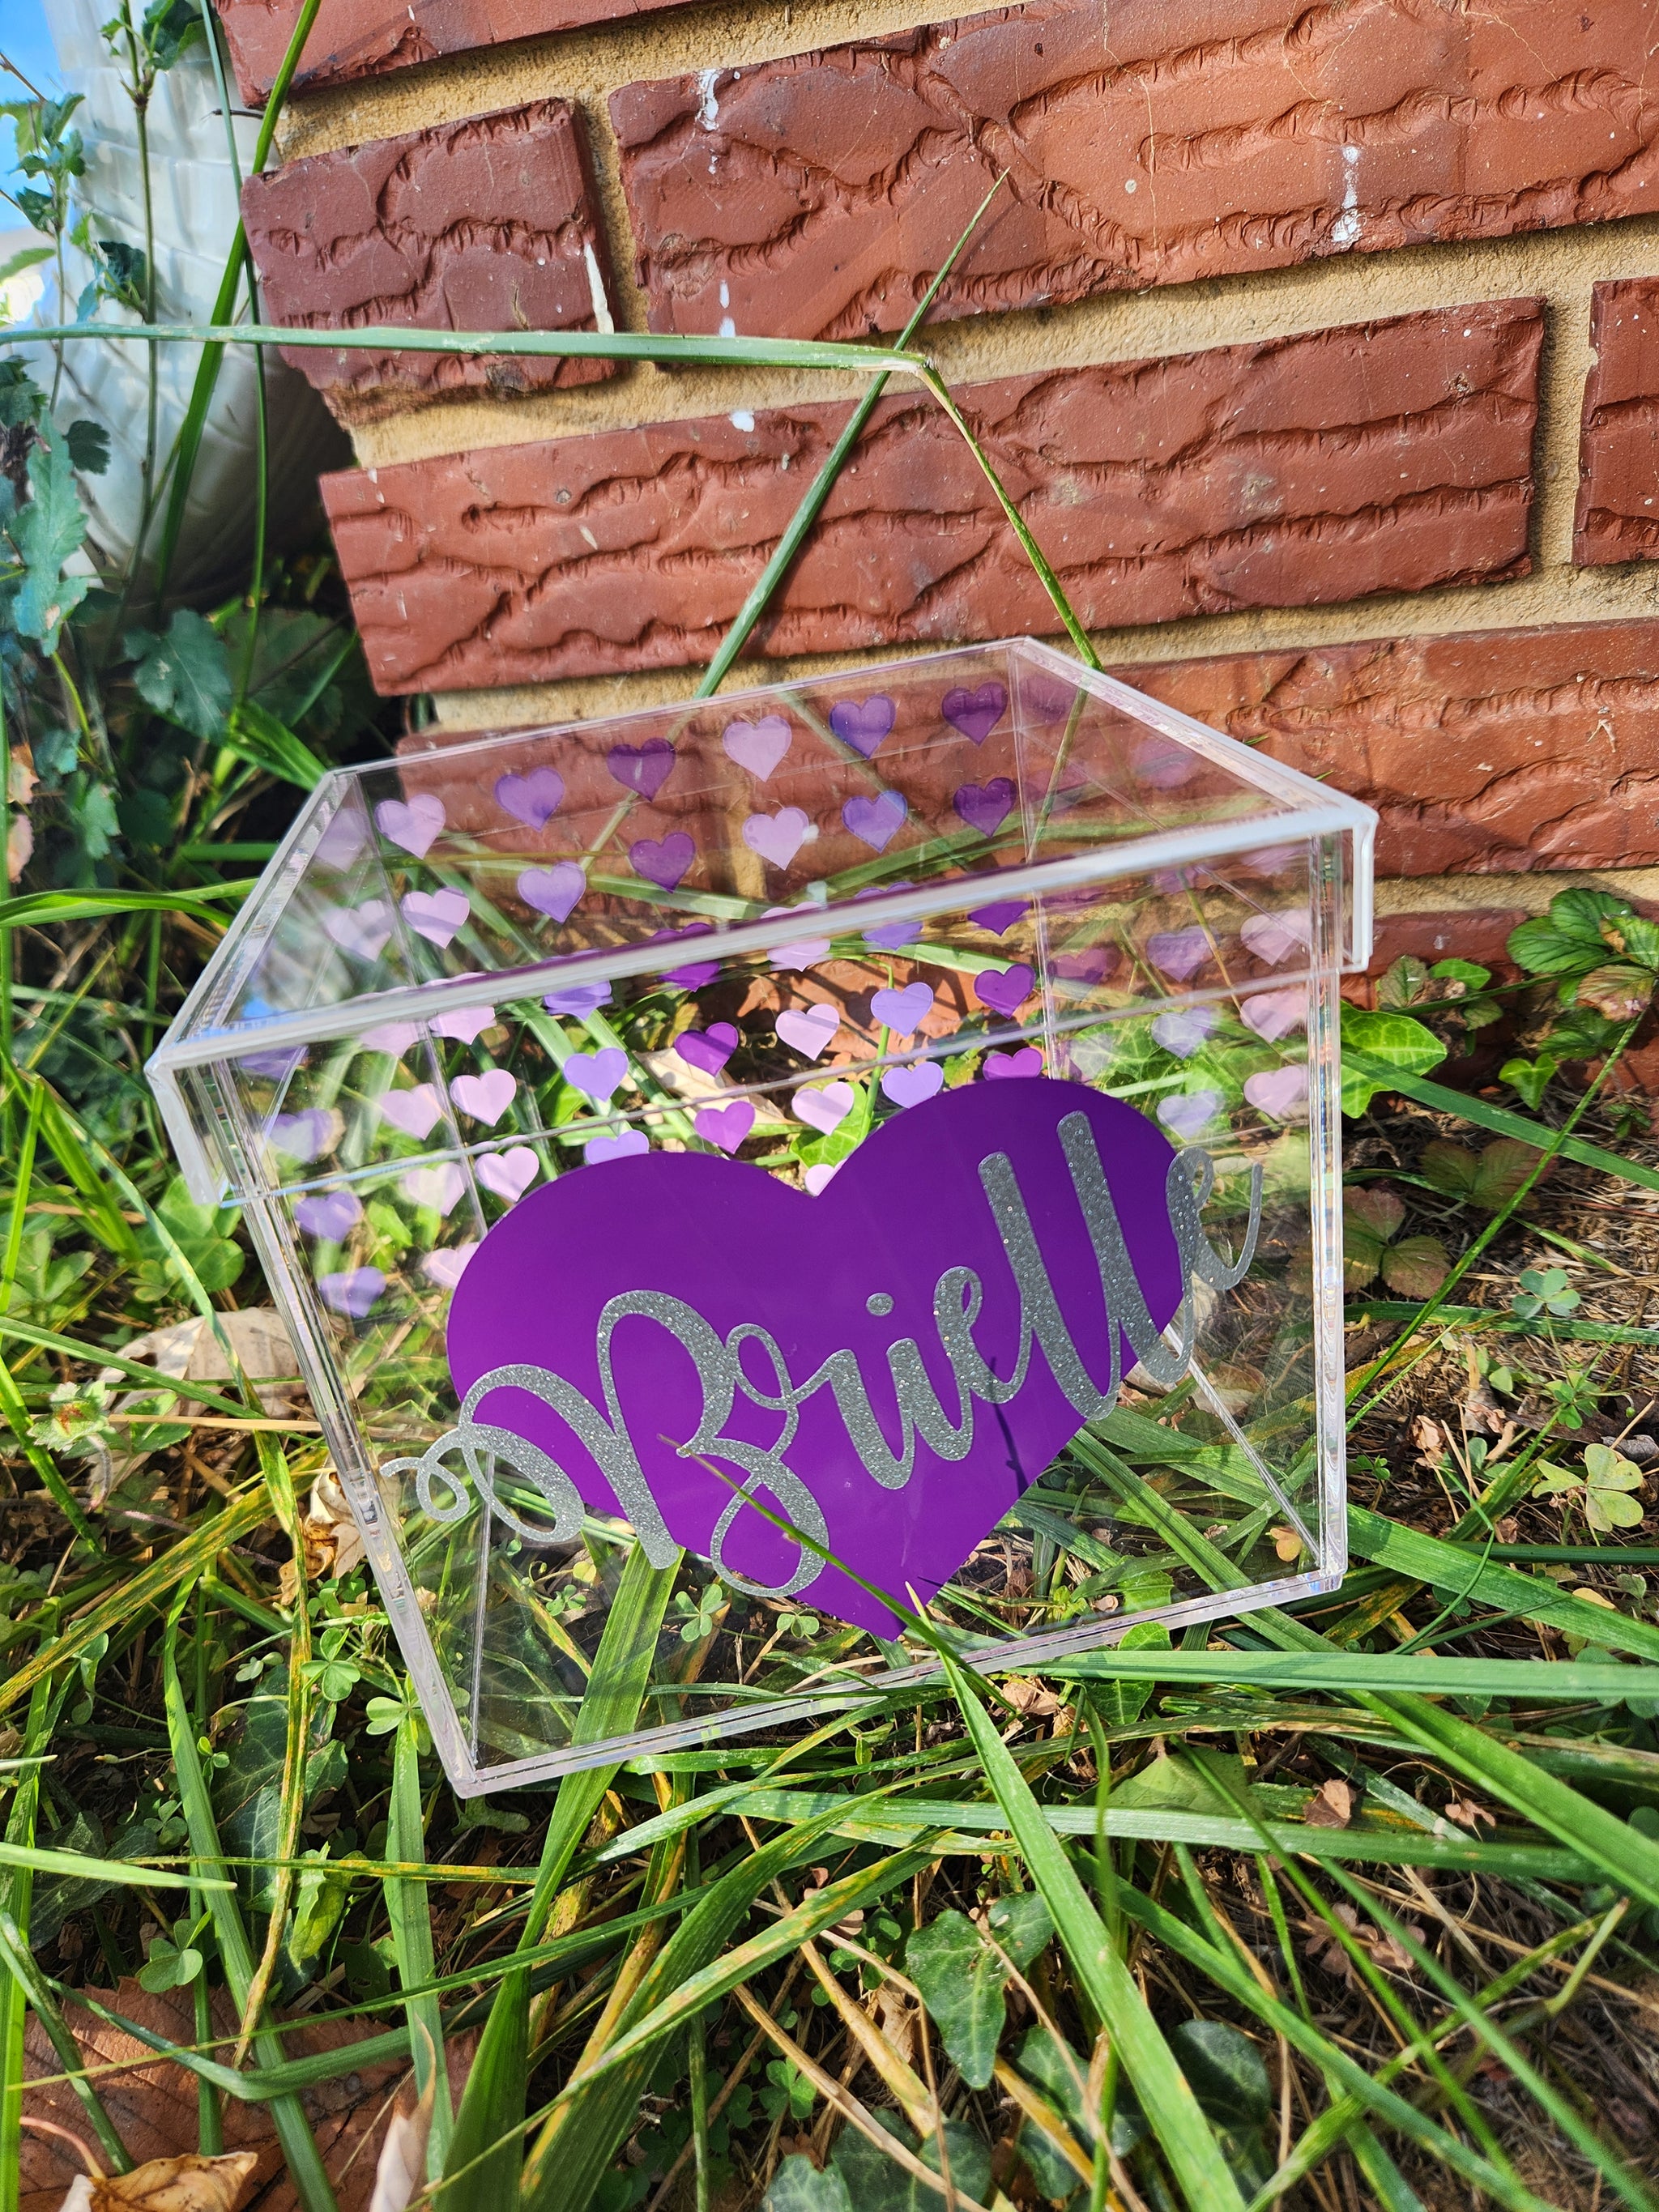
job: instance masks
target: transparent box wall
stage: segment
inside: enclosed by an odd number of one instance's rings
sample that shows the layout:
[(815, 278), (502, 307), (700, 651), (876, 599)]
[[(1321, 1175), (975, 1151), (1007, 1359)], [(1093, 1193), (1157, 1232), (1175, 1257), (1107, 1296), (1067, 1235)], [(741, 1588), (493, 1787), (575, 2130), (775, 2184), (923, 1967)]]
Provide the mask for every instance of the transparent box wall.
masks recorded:
[[(665, 1152), (732, 1159), (828, 1207), (844, 1164), (896, 1117), (933, 1112), (963, 1089), (1057, 1079), (1119, 1101), (1193, 1160), (1205, 1237), (1221, 1255), (1251, 1252), (1241, 1280), (1190, 1285), (1191, 1366), (1172, 1384), (1155, 1352), (1127, 1369), (1110, 1419), (1088, 1426), (1020, 1483), (947, 1583), (921, 1595), (938, 1632), (1024, 1664), (1091, 1647), (1146, 1620), (1176, 1626), (1330, 1587), (1344, 1569), (1336, 977), (1370, 954), (1370, 811), (1044, 647), (1024, 640), (583, 725), (461, 743), (324, 781), (150, 1064), (169, 1128), (197, 1194), (243, 1206), (452, 1782), (472, 1794), (618, 1755), (569, 1740), (587, 1668), (635, 1535), (616, 1512), (592, 1506), (573, 1529), (547, 1508), (525, 1455), (445, 1445), (460, 1413), (445, 1349), (450, 1305), (482, 1239), (535, 1191)], [(763, 1595), (685, 1552), (632, 1750), (690, 1744), (830, 1708), (930, 1664), (927, 1646), (893, 1614), (886, 1635), (813, 1609), (812, 1587)], [(1158, 1502), (1189, 1516), (1236, 1581), (1218, 1590), (1167, 1540)], [(898, 1255), (908, 1230), (902, 1200), (867, 1240)], [(555, 1251), (536, 1296), (562, 1297)]]

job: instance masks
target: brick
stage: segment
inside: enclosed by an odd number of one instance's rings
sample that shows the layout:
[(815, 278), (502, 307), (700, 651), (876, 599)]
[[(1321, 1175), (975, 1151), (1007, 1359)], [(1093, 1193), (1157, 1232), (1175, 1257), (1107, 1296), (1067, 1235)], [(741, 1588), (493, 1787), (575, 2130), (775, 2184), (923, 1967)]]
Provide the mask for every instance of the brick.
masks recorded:
[(1325, 255), (1523, 232), (1650, 211), (1659, 201), (1659, 101), (1652, 94), (1647, 10), (1614, 0), (1524, 0), (1499, 10), (1443, 0), (1361, 0), (1302, 10), (1270, 0), (1121, 0), (1109, 9), (1071, 0), (1040, 2), (745, 68), (627, 86), (610, 101), (653, 330), (848, 337), (901, 327), (1000, 171), (1009, 172), (997, 205), (942, 293), (935, 319), (1074, 301), (1091, 294), (1280, 266)]
[(1209, 724), (1369, 802), (1379, 811), (1377, 874), (1390, 877), (1659, 866), (1659, 622), (1638, 621), (1441, 636), (1413, 636), (1295, 652), (1252, 653), (1120, 670), (1127, 680)]
[[(678, 0), (322, 0), (293, 83), (299, 92), (378, 75), (442, 57), (616, 19), (634, 19)], [(248, 104), (264, 104), (301, 15), (301, 0), (216, 0), (240, 89)]]
[[(1155, 362), (1053, 371), (965, 387), (957, 396), (1085, 622), (1097, 628), (1239, 608), (1310, 605), (1524, 572), (1541, 312), (1534, 301), (1506, 301)], [(325, 478), (324, 495), (372, 672), (383, 692), (459, 690), (708, 660), (849, 411), (830, 404), (679, 422), (434, 459)], [(780, 655), (1056, 631), (1058, 621), (968, 450), (927, 396), (902, 391), (881, 401), (753, 650)]]
[[(240, 204), (270, 320), (291, 327), (358, 329), (378, 324), (462, 330), (594, 330), (610, 313), (605, 252), (580, 121), (567, 101), (555, 100), (299, 161), (245, 184)], [(325, 392), (343, 418), (361, 422), (421, 396), (465, 388), (514, 391), (590, 384), (616, 373), (611, 362), (283, 349), (285, 358)]]
[(1641, 278), (1595, 286), (1591, 334), (1595, 359), (1586, 383), (1582, 420), (1579, 492), (1575, 522), (1574, 561), (1583, 566), (1659, 557), (1659, 279)]

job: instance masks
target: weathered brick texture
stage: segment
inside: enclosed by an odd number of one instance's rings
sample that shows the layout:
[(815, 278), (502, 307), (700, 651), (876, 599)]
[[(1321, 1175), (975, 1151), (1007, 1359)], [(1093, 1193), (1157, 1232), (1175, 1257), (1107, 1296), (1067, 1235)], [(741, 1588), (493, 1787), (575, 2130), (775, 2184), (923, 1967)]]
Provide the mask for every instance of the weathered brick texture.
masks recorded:
[[(1536, 301), (1510, 300), (1156, 362), (1054, 371), (963, 388), (957, 398), (1086, 624), (1155, 622), (1202, 611), (1311, 604), (1521, 573), (1525, 568), (1540, 314)], [(680, 422), (446, 457), (325, 479), (324, 494), (375, 683), (386, 692), (465, 689), (708, 659), (848, 416), (839, 404)], [(909, 391), (882, 401), (765, 628), (762, 650), (781, 655), (925, 640), (969, 640), (1057, 629), (1056, 618), (969, 453), (930, 398)]]
[(1638, 279), (1595, 286), (1591, 335), (1595, 360), (1584, 390), (1574, 558), (1580, 565), (1593, 565), (1659, 556), (1659, 279)]
[(1223, 732), (1263, 746), (1276, 757), (1366, 800), (1381, 812), (1376, 869), (1382, 877), (1659, 865), (1659, 622), (1629, 622), (1384, 641), (1185, 661), (1118, 671), (1129, 681)]
[(901, 327), (1000, 172), (1009, 173), (1000, 204), (942, 292), (935, 318), (1071, 301), (1094, 293), (1284, 265), (1321, 255), (1510, 234), (1648, 211), (1659, 203), (1659, 97), (1650, 9), (1630, 0), (1518, 0), (1498, 9), (1447, 0), (1363, 0), (1295, 9), (1277, 0), (1132, 0), (1110, 6), (1040, 3), (768, 63), (625, 87), (611, 101), (653, 329), (842, 337)]
[[(378, 324), (461, 330), (593, 330), (611, 316), (606, 259), (580, 121), (567, 101), (552, 100), (300, 161), (244, 185), (241, 208), (270, 320), (294, 327), (356, 329)], [(283, 356), (320, 387), (343, 419), (362, 421), (408, 402), (410, 397), (463, 388), (516, 391), (594, 383), (616, 373), (610, 362), (286, 349)]]

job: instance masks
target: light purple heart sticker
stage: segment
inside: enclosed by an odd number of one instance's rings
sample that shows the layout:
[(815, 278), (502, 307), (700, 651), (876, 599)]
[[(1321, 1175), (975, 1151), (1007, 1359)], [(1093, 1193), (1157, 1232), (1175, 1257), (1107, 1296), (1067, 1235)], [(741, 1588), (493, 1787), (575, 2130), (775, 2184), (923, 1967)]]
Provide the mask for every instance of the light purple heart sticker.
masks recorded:
[(791, 1103), (797, 1117), (825, 1135), (832, 1133), (854, 1108), (858, 1097), (852, 1085), (842, 1080), (818, 1086), (805, 1087), (797, 1091)]
[(692, 838), (684, 831), (673, 831), (661, 840), (642, 839), (635, 841), (629, 848), (629, 862), (636, 874), (670, 892), (678, 885), (691, 867), (696, 854)]
[(922, 934), (923, 922), (919, 919), (881, 925), (865, 933), (864, 943), (876, 951), (897, 951), (914, 944)]
[(1023, 689), (1024, 703), (1031, 720), (1042, 726), (1052, 726), (1067, 714), (1079, 695), (1074, 687), (1034, 676), (1027, 681)]
[(878, 853), (883, 851), (904, 823), (908, 813), (907, 803), (901, 794), (889, 790), (873, 797), (859, 796), (846, 801), (842, 809), (842, 819), (853, 836)]
[(1176, 981), (1187, 981), (1211, 956), (1210, 935), (1201, 927), (1194, 927), (1175, 932), (1156, 933), (1148, 939), (1146, 947), (1148, 960), (1164, 975)]
[(1183, 1142), (1193, 1142), (1216, 1116), (1224, 1103), (1221, 1093), (1208, 1089), (1170, 1095), (1159, 1101), (1155, 1112), (1159, 1121)]
[(675, 1040), (674, 1053), (690, 1066), (710, 1075), (720, 1075), (740, 1042), (738, 1030), (730, 1023), (715, 1023), (706, 1030), (687, 1030)]
[(953, 797), (952, 805), (964, 823), (982, 836), (992, 836), (1012, 811), (1016, 787), (1008, 777), (994, 777), (982, 786), (968, 782), (958, 788)]
[(980, 1003), (994, 1012), (1012, 1016), (1030, 996), (1035, 981), (1034, 971), (1028, 963), (1016, 963), (1005, 969), (985, 969), (975, 976), (974, 993)]
[(422, 1168), (412, 1169), (399, 1178), (398, 1188), (416, 1206), (431, 1208), (446, 1218), (463, 1194), (466, 1182), (462, 1169), (452, 1161)]
[(802, 809), (792, 806), (782, 809), (771, 817), (760, 812), (750, 816), (743, 823), (741, 835), (745, 846), (777, 868), (787, 870), (807, 838), (811, 827), (811, 818)]
[(570, 986), (544, 995), (543, 1006), (550, 1013), (568, 1018), (582, 1018), (611, 1001), (611, 986), (607, 982), (593, 982)]
[(976, 744), (981, 746), (1006, 711), (1008, 696), (1005, 686), (993, 680), (971, 691), (963, 686), (948, 690), (939, 704), (942, 717)]
[(381, 1271), (370, 1266), (346, 1272), (328, 1273), (317, 1278), (317, 1290), (323, 1303), (333, 1311), (353, 1319), (362, 1319), (386, 1290), (386, 1278)]
[(1155, 1042), (1176, 1057), (1184, 1060), (1192, 1056), (1214, 1031), (1220, 1018), (1216, 1009), (1211, 1006), (1200, 1006), (1174, 1011), (1159, 1016), (1151, 1024), (1151, 1033)]
[(359, 1040), (360, 1049), (399, 1057), (417, 1042), (420, 1034), (418, 1025), (413, 1023), (397, 1022), (381, 1024), (364, 1033)]
[(871, 1000), (872, 1019), (898, 1035), (907, 1036), (914, 1033), (935, 1004), (935, 991), (924, 981), (918, 981), (900, 990), (890, 987), (875, 991)]
[(574, 862), (560, 861), (549, 867), (527, 869), (519, 875), (516, 886), (519, 896), (527, 906), (562, 925), (586, 891), (586, 878), (581, 867)]
[(534, 1152), (527, 1146), (516, 1146), (497, 1154), (484, 1155), (475, 1164), (478, 1182), (508, 1206), (514, 1205), (539, 1174), (539, 1164)]
[(408, 801), (389, 800), (380, 803), (374, 809), (375, 824), (385, 838), (418, 858), (423, 858), (445, 826), (446, 812), (442, 801), (433, 793), (420, 793)]
[(622, 1048), (606, 1047), (592, 1054), (571, 1054), (566, 1058), (562, 1072), (566, 1081), (602, 1106), (606, 1105), (629, 1074), (627, 1055)]
[(735, 1153), (750, 1133), (756, 1119), (756, 1109), (751, 1102), (742, 1098), (723, 1107), (708, 1106), (695, 1115), (692, 1127), (696, 1136), (729, 1155)]
[(318, 842), (313, 858), (320, 865), (337, 873), (345, 871), (357, 857), (368, 839), (368, 826), (358, 813), (343, 807), (335, 816)]
[(1249, 1103), (1274, 1119), (1284, 1121), (1300, 1116), (1305, 1112), (1308, 1095), (1308, 1076), (1305, 1066), (1295, 1065), (1256, 1073), (1245, 1079), (1243, 1094)]
[(772, 714), (757, 718), (753, 723), (738, 720), (727, 725), (722, 735), (722, 746), (728, 757), (764, 783), (790, 750), (793, 735), (789, 721), (782, 715)]
[[(665, 973), (662, 980), (671, 987), (687, 991), (696, 991), (703, 988), (720, 974), (720, 963), (717, 960), (684, 963)], [(675, 941), (711, 934), (712, 925), (706, 922), (696, 922), (681, 928), (663, 929), (653, 933), (648, 942)]]
[(829, 717), (830, 727), (836, 737), (867, 759), (872, 756), (894, 727), (897, 713), (894, 701), (885, 694), (877, 694), (862, 702), (841, 702), (832, 705)]
[(557, 811), (563, 799), (565, 790), (564, 780), (555, 769), (543, 764), (523, 775), (509, 773), (497, 779), (494, 787), (495, 799), (502, 810), (529, 827), (540, 830)]
[(400, 902), (402, 914), (412, 929), (441, 949), (447, 946), (470, 916), (470, 903), (465, 893), (446, 888), (432, 894), (417, 891), (407, 894)]
[[(769, 949), (768, 955), (771, 966), (781, 971), (805, 972), (829, 956), (831, 947), (830, 939), (812, 938), (801, 940), (793, 945)], [(767, 909), (763, 918), (774, 918), (785, 915), (799, 915), (800, 908), (779, 907)]]
[(495, 1022), (495, 1008), (492, 1006), (473, 1006), (453, 1009), (433, 1018), (430, 1026), (434, 1034), (463, 1043), (471, 1043)]
[(340, 1243), (363, 1217), (363, 1206), (352, 1192), (341, 1190), (321, 1194), (312, 1194), (297, 1200), (294, 1210), (295, 1221), (303, 1232), (325, 1241)]
[(939, 1061), (929, 1060), (889, 1067), (881, 1075), (880, 1089), (894, 1104), (905, 1109), (923, 1103), (936, 1096), (944, 1086), (945, 1072)]
[(441, 1117), (441, 1105), (434, 1085), (427, 1083), (406, 1090), (387, 1091), (374, 1102), (380, 1116), (416, 1141), (423, 1140)]
[(628, 789), (647, 799), (654, 798), (672, 775), (675, 763), (674, 748), (668, 739), (657, 736), (636, 746), (619, 743), (611, 748), (606, 757), (607, 768), (613, 778)]
[(373, 898), (355, 908), (335, 908), (323, 916), (325, 932), (341, 950), (366, 962), (377, 959), (392, 934), (392, 910), (386, 901)]
[(1030, 901), (1021, 899), (995, 902), (970, 910), (967, 918), (979, 927), (1000, 936), (1030, 910)]
[(518, 1089), (517, 1079), (506, 1069), (492, 1068), (481, 1074), (465, 1074), (456, 1078), (450, 1089), (456, 1105), (468, 1116), (493, 1127), (510, 1106)]
[(307, 1060), (307, 1054), (303, 1046), (240, 1054), (238, 1065), (252, 1073), (274, 1082), (281, 1082)]
[(1190, 781), (1203, 765), (1200, 757), (1174, 738), (1159, 732), (1148, 735), (1137, 743), (1132, 755), (1133, 771), (1140, 781), (1159, 791), (1176, 789)]
[(1120, 957), (1115, 948), (1109, 945), (1097, 945), (1056, 955), (1053, 963), (1054, 974), (1061, 981), (1093, 988), (1115, 970)]
[(1267, 1042), (1277, 1042), (1305, 1022), (1308, 1008), (1308, 992), (1305, 984), (1275, 993), (1255, 994), (1242, 1000), (1239, 1012), (1243, 1022)]
[(428, 1253), (421, 1261), (421, 1273), (440, 1289), (453, 1291), (478, 1246), (478, 1239), (470, 1239), (454, 1246)]
[(645, 1133), (638, 1128), (626, 1128), (611, 1136), (597, 1136), (588, 1140), (582, 1150), (585, 1164), (594, 1165), (647, 1153), (650, 1150), (649, 1140)]
[(308, 1163), (331, 1149), (338, 1131), (338, 1115), (327, 1109), (314, 1108), (295, 1113), (275, 1115), (265, 1127), (270, 1145), (278, 1152), (301, 1164)]
[(1279, 966), (1294, 954), (1307, 951), (1311, 944), (1312, 925), (1310, 909), (1304, 908), (1277, 913), (1253, 915), (1244, 921), (1239, 933), (1246, 948), (1266, 965)]
[(819, 1195), (839, 1170), (840, 1163), (820, 1162), (810, 1164), (804, 1170), (803, 1181), (806, 1191), (812, 1196)]
[(1042, 1055), (1040, 1048), (1034, 1046), (1011, 1051), (988, 1054), (981, 1072), (984, 1079), (992, 1080), (1039, 1077), (1042, 1073)]
[(816, 1060), (832, 1044), (840, 1029), (841, 1015), (836, 1006), (819, 1002), (801, 1009), (790, 1009), (778, 1014), (775, 1032), (785, 1043), (810, 1060)]

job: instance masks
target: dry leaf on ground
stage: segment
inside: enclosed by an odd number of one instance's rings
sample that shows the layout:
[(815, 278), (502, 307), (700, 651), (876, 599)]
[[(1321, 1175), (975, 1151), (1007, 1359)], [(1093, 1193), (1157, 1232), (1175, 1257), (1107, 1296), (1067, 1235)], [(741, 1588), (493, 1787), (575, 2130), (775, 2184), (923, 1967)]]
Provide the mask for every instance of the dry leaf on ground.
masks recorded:
[(59, 2212), (235, 2212), (258, 2161), (254, 2153), (242, 2151), (210, 2157), (191, 2154), (147, 2161), (124, 2175), (76, 2178), (64, 2199)]
[[(337, 1476), (331, 1469), (319, 1476), (313, 1486), (302, 1526), (307, 1579), (314, 1581), (326, 1576), (343, 1576), (366, 1558), (362, 1537)], [(292, 1559), (283, 1564), (278, 1576), (282, 1603), (291, 1607), (298, 1593), (298, 1576)]]
[(1349, 1826), (1352, 1814), (1354, 1794), (1350, 1785), (1337, 1778), (1326, 1778), (1304, 1808), (1304, 1818), (1309, 1825), (1332, 1829), (1345, 1829)]
[[(222, 1312), (216, 1319), (255, 1391), (264, 1415), (272, 1419), (304, 1418), (310, 1410), (304, 1385), (297, 1380), (297, 1361), (282, 1318), (274, 1309), (262, 1307)], [(148, 1333), (119, 1347), (124, 1359), (153, 1367), (160, 1378), (221, 1385), (233, 1381), (232, 1368), (214, 1330), (200, 1316)], [(94, 1507), (152, 1455), (143, 1452), (118, 1456), (102, 1453), (94, 1469), (89, 1502)], [(157, 1395), (153, 1389), (129, 1388), (114, 1403), (118, 1413), (150, 1407)], [(130, 1380), (124, 1370), (106, 1366), (97, 1379), (111, 1389)]]

